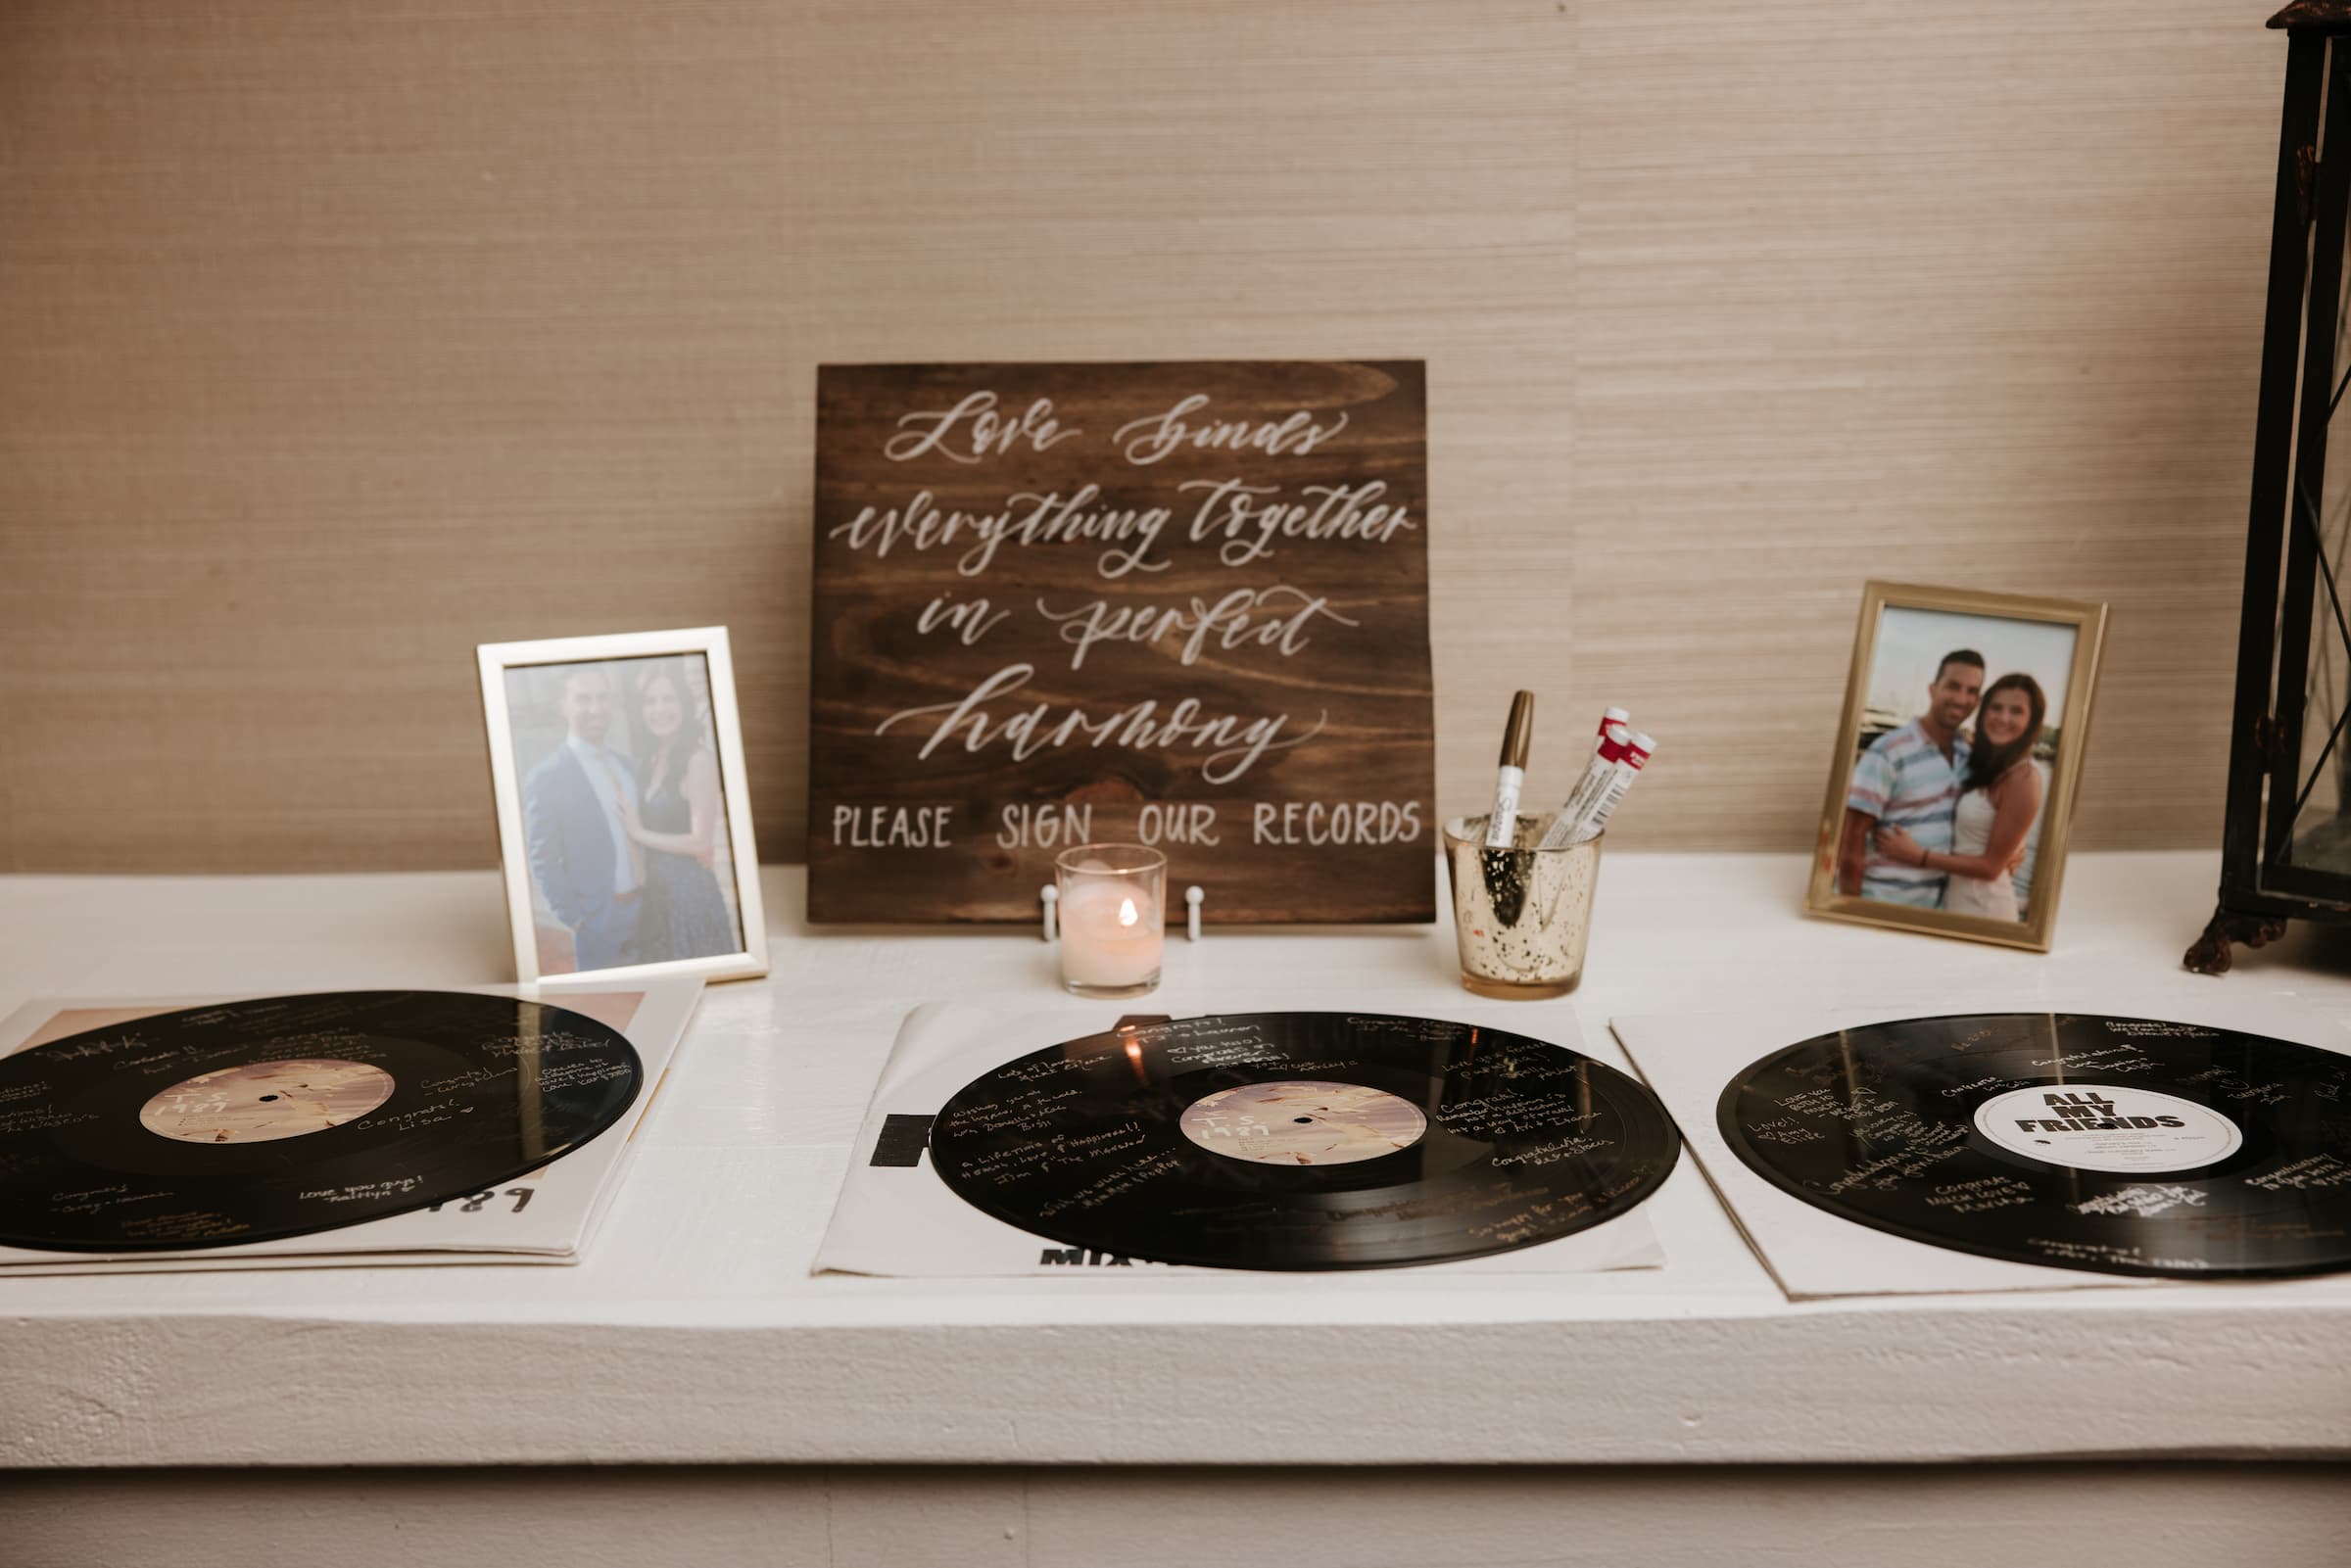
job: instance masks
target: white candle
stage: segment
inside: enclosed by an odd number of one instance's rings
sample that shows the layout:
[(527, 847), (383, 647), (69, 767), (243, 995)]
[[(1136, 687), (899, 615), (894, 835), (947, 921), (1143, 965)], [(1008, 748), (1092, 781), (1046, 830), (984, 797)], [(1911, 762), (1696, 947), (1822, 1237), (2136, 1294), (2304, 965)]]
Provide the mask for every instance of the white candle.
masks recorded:
[(1165, 921), (1158, 903), (1140, 878), (1104, 876), (1074, 878), (1059, 905), (1062, 976), (1071, 985), (1104, 989), (1142, 987), (1155, 983), (1161, 968)]

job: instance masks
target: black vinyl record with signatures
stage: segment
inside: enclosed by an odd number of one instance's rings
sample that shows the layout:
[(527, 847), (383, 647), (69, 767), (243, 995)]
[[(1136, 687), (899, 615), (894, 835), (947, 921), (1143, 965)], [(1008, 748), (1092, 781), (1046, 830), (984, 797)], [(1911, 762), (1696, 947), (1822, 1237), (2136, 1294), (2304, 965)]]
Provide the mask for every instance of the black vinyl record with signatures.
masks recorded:
[(1681, 1143), (1660, 1104), (1630, 1076), (1576, 1052), (1508, 1031), (1425, 1019), (1326, 1013), (1262, 1013), (1126, 1025), (1022, 1057), (984, 1075), (951, 1097), (930, 1129), (934, 1168), (956, 1194), (995, 1218), (1061, 1244), (1160, 1262), (1271, 1270), (1334, 1270), (1440, 1262), (1509, 1251), (1567, 1236), (1631, 1210), (1667, 1178)]
[(576, 1149), (611, 1125), (634, 1103), (643, 1075), (637, 1051), (617, 1030), (583, 1015), (539, 1002), (465, 993), (379, 991), (296, 995), (200, 1007), (137, 1019), (29, 1048), (0, 1060), (0, 1246), (106, 1254), (203, 1249), (307, 1234), (428, 1207), (519, 1176)]
[(2160, 1021), (2080, 1014), (1986, 1014), (1915, 1019), (1837, 1031), (1785, 1048), (1752, 1065), (1723, 1091), (1717, 1123), (1734, 1153), (1760, 1175), (1797, 1198), (1857, 1223), (1920, 1242), (2017, 1262), (2130, 1275), (2172, 1277), (2306, 1274), (2351, 1269), (2351, 1056), (2235, 1030)]

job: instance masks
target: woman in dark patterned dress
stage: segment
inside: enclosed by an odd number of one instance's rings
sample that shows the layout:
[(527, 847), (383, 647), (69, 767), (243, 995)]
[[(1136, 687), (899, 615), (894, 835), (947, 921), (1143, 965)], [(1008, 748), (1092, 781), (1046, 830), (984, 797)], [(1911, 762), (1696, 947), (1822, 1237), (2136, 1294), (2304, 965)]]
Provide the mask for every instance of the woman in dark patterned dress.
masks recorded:
[(712, 870), (726, 836), (724, 807), (714, 751), (698, 720), (689, 713), (684, 680), (666, 661), (638, 678), (638, 717), (651, 752), (639, 766), (640, 809), (621, 806), (631, 836), (645, 849), (645, 885), (637, 949), (639, 961), (648, 963), (731, 954), (742, 950), (742, 941)]

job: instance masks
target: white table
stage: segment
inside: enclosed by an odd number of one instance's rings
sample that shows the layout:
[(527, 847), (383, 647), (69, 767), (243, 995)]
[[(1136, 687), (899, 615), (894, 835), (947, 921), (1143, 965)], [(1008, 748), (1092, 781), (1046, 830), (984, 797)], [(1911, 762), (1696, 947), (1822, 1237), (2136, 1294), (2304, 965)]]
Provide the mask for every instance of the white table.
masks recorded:
[[(2351, 1441), (2351, 1309), (2344, 1296), (2253, 1284), (1788, 1305), (1686, 1163), (1653, 1204), (1669, 1267), (1588, 1276), (1239, 1275), (903, 1282), (807, 1274), (872, 1082), (904, 1009), (939, 997), (1071, 1013), (1075, 1033), (1117, 1010), (1057, 997), (1049, 949), (1018, 933), (807, 930), (798, 870), (768, 870), (774, 974), (707, 993), (613, 1212), (580, 1267), (460, 1266), (0, 1280), (0, 1537), (41, 1547), (22, 1560), (269, 1561), (248, 1527), (266, 1508), (283, 1561), (316, 1561), (327, 1526), (403, 1520), (402, 1551), (456, 1541), (501, 1561), (1191, 1562), (1224, 1551), (1356, 1562), (1714, 1561), (1727, 1532), (1757, 1561), (1879, 1562), (1901, 1520), (1933, 1522), (1901, 1556), (2098, 1562), (2327, 1561)], [(2303, 932), (2221, 980), (2184, 974), (2178, 956), (2210, 911), (2213, 856), (2078, 856), (2050, 957), (1802, 920), (1802, 862), (1787, 856), (1618, 856), (1605, 870), (1586, 984), (1570, 1006), (1593, 1040), (1612, 1014), (1801, 1002), (2027, 1008), (2051, 989), (2113, 985), (2158, 1017), (2166, 997), (2292, 992), (2315, 1006), (2351, 1010), (2331, 932)], [(508, 977), (497, 877), (471, 872), (358, 879), (0, 879), (0, 1014), (36, 995), (158, 995), (495, 981)], [(1460, 1000), (1449, 927), (1241, 935), (1213, 927), (1206, 943), (1173, 943), (1157, 1012), (1336, 1004), (1374, 987), (1440, 1015)], [(587, 1465), (664, 1469), (331, 1473), (318, 1467)], [(1527, 1004), (1528, 1032), (1565, 1034), (1569, 1003)], [(193, 1466), (288, 1467), (220, 1478), (136, 1469)], [(2264, 1466), (2149, 1467), (2150, 1460), (2271, 1460)]]

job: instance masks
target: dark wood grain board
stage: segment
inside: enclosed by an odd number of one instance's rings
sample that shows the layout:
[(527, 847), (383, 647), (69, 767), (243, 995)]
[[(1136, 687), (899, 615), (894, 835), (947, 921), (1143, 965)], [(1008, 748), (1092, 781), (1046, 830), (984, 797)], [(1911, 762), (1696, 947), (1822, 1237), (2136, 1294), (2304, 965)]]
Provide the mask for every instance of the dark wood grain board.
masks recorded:
[(1428, 620), (1424, 375), (1419, 361), (823, 366), (818, 373), (809, 821), (811, 921), (1032, 921), (1057, 850), (1081, 841), (1154, 842), (1169, 854), (1171, 889), (1201, 883), (1212, 923), (1433, 920), (1434, 767)]

